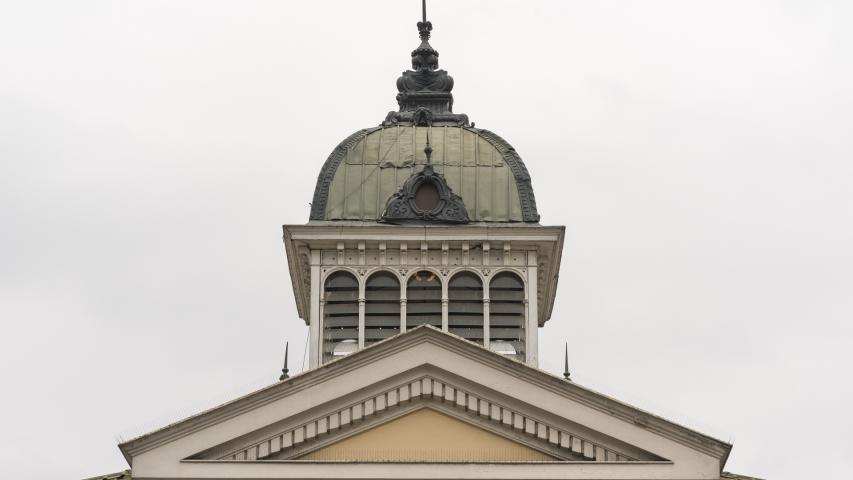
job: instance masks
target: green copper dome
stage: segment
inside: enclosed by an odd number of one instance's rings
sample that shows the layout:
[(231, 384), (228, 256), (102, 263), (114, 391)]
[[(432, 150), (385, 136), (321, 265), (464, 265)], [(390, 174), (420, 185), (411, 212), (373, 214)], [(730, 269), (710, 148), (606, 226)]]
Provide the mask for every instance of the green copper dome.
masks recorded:
[[(433, 24), (425, 19), (417, 24), (421, 43), (412, 53), (412, 69), (403, 72), (397, 81), (399, 111), (389, 112), (381, 126), (356, 132), (339, 144), (326, 161), (319, 176), (312, 205), (310, 221), (383, 221), (391, 223), (539, 222), (529, 174), (519, 156), (510, 145), (494, 133), (473, 127), (466, 114), (453, 113), (453, 78), (438, 67), (438, 53), (429, 43)], [(419, 191), (439, 195), (436, 206), (425, 209), (419, 208), (415, 199)]]
[(316, 186), (310, 219), (316, 221), (380, 221), (387, 201), (401, 188), (408, 178), (422, 170), (427, 161), (424, 151), (428, 133), (432, 150), (431, 161), (436, 173), (442, 175), (453, 192), (462, 197), (471, 222), (538, 222), (539, 218), (528, 172), (514, 149), (502, 139), (489, 131), (463, 126), (431, 126), (397, 125), (372, 128), (357, 132), (342, 142), (332, 153), (323, 167)]

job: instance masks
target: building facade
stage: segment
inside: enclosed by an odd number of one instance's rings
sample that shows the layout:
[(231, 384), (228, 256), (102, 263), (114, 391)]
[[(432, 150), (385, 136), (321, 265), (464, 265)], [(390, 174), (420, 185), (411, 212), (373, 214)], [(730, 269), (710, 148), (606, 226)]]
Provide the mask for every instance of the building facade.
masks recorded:
[(412, 53), (412, 67), (397, 80), (399, 111), (390, 112), (379, 126), (358, 130), (335, 147), (318, 175), (310, 217), (306, 224), (284, 226), (284, 241), (298, 313), (309, 327), (309, 370), (256, 392), (119, 445), (131, 469), (105, 478), (130, 479), (661, 479), (684, 480), (746, 478), (722, 472), (732, 446), (593, 391), (538, 369), (538, 334), (552, 315), (565, 227), (540, 225), (530, 174), (516, 150), (497, 134), (474, 126), (465, 114), (453, 113), (453, 79), (438, 66), (438, 54), (429, 43), (432, 25), (425, 17), (418, 25), (421, 43)]

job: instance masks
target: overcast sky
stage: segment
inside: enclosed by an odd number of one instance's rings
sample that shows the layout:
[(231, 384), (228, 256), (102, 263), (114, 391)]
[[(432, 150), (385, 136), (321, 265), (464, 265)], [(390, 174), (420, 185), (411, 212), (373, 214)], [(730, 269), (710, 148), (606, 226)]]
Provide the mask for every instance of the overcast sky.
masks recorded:
[[(455, 110), (514, 144), (531, 172), (543, 224), (567, 226), (557, 303), (540, 339), (541, 367), (559, 374), (564, 340), (568, 341), (575, 381), (735, 445), (726, 470), (775, 479), (847, 478), (851, 464), (853, 326), (853, 1), (562, 1), (430, 0), (434, 45), (455, 82)], [(296, 313), (281, 235), (281, 224), (307, 222), (315, 179), (330, 150), (356, 129), (377, 125), (395, 105), (395, 81), (417, 44), (418, 1), (5, 1), (0, 6), (0, 477), (22, 479), (80, 478), (128, 468), (115, 444), (276, 380), (286, 339), (291, 342), (291, 367), (300, 372), (307, 330)]]

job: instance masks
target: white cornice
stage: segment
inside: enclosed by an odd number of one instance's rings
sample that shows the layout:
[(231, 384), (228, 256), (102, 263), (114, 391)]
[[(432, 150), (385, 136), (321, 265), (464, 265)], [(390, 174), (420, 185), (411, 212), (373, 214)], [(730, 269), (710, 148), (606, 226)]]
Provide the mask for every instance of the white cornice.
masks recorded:
[(308, 224), (283, 226), (283, 235), (293, 289), (299, 315), (308, 325), (308, 317), (310, 296), (305, 260), (299, 253), (300, 248), (319, 249), (336, 249), (339, 243), (363, 243), (374, 249), (380, 243), (415, 243), (426, 242), (439, 249), (445, 244), (455, 248), (460, 248), (463, 242), (511, 242), (514, 249), (537, 251), (541, 265), (535, 265), (541, 269), (542, 282), (539, 286), (538, 313), (537, 323), (541, 327), (550, 319), (555, 299), (566, 227), (523, 224), (477, 224), (449, 226), (408, 226), (388, 225), (371, 222), (313, 222)]
[(461, 241), (517, 239), (523, 241), (540, 242), (557, 241), (562, 237), (565, 227), (561, 226), (548, 226), (520, 224), (477, 224), (458, 226), (404, 226), (373, 223), (313, 223), (298, 225), (284, 225), (283, 229), (291, 235), (293, 239), (314, 242), (326, 240), (377, 240), (381, 238), (390, 241), (418, 241), (428, 239), (438, 241)]

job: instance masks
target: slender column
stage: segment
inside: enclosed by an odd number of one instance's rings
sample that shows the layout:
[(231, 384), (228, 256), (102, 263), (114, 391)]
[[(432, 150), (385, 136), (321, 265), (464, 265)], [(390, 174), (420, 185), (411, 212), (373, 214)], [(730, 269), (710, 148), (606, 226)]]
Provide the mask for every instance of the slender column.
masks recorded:
[(449, 331), (449, 316), (448, 307), (449, 301), (448, 282), (443, 278), (439, 277), (441, 281), (442, 285), (442, 295), (441, 299), (442, 305), (442, 330), (446, 332)]
[(400, 313), (400, 332), (402, 333), (406, 331), (407, 325), (407, 283), (405, 278), (402, 274), (399, 278), (400, 286), (400, 306), (401, 304)]
[(525, 320), (526, 336), (526, 363), (531, 366), (538, 367), (538, 267), (536, 251), (528, 251), (528, 272), (527, 287), (525, 290), (525, 307), (526, 316)]
[[(490, 346), (490, 300), (486, 293), (486, 298), (484, 298), (483, 303), (483, 319), (484, 341), (484, 347), (489, 348)], [(488, 291), (484, 289), (484, 292)]]
[(365, 340), (365, 306), (366, 300), (364, 296), (361, 296), (358, 300), (359, 305), (358, 316), (358, 345), (359, 349), (364, 348)]
[(322, 330), (321, 292), (320, 251), (314, 249), (310, 256), (310, 296), (309, 319), (309, 368), (316, 368), (320, 365)]
[[(310, 343), (311, 344), (310, 349), (314, 352), (309, 359), (309, 366), (312, 368), (318, 366), (324, 362), (324, 342), (325, 344), (324, 335), (324, 315), (325, 301), (322, 299), (319, 300), (319, 315), (320, 319), (318, 327), (318, 336), (311, 338)], [(311, 365), (312, 361), (316, 362), (316, 365)], [(314, 354), (316, 354), (316, 358), (315, 360)]]
[(448, 307), (449, 299), (445, 296), (441, 299), (442, 305), (442, 330), (446, 332), (449, 331), (449, 320)]

